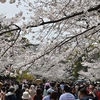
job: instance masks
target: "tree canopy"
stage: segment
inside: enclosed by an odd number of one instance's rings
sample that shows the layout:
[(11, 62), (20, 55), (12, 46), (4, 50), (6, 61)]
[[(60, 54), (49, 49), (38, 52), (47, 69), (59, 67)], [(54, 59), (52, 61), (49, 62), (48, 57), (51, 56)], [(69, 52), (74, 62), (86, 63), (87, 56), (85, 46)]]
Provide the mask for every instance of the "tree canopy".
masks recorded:
[[(67, 78), (72, 79), (75, 77), (79, 78), (85, 78), (90, 76), (93, 80), (93, 78), (97, 79), (99, 78), (98, 71), (99, 73), (100, 47), (100, 13), (100, 1), (98, 0), (36, 0), (32, 1), (26, 0), (20, 1), (22, 0), (18, 0), (18, 2), (14, 0), (9, 0), (10, 5), (11, 4), (16, 3), (16, 7), (18, 7), (24, 5), (27, 11), (29, 17), (27, 21), (26, 16), (23, 15), (23, 11), (21, 11), (17, 14), (11, 18), (9, 18), (5, 15), (1, 14), (0, 19), (0, 41), (1, 39), (0, 48), (0, 64), (4, 61), (6, 65), (2, 64), (0, 65), (5, 66), (10, 63), (11, 63), (13, 67), (16, 66), (16, 68), (23, 69), (31, 69), (33, 73), (38, 74), (45, 77), (47, 76), (49, 78), (54, 76)], [(31, 44), (29, 40), (23, 37), (30, 32), (33, 36), (32, 37), (34, 42), (36, 43)], [(7, 1), (5, 0), (0, 0), (1, 3), (5, 3)], [(20, 20), (20, 25), (16, 23)], [(93, 72), (96, 71), (96, 74)]]

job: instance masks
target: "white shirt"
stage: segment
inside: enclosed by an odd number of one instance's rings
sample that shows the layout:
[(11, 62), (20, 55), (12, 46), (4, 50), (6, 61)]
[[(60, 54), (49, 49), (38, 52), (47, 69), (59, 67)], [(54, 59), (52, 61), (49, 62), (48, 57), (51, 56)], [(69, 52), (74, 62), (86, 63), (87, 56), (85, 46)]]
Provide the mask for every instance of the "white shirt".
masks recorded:
[(48, 96), (46, 96), (41, 100), (50, 100), (50, 95), (46, 95)]
[(69, 93), (65, 93), (61, 95), (59, 99), (60, 100), (75, 100), (75, 98), (73, 94)]

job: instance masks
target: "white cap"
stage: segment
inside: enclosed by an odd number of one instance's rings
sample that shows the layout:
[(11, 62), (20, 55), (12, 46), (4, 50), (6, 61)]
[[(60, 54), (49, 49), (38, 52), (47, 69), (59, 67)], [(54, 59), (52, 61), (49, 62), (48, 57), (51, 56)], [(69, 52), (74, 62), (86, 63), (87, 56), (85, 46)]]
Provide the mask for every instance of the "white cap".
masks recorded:
[(30, 97), (29, 93), (25, 91), (24, 93), (23, 91), (22, 99), (29, 99)]

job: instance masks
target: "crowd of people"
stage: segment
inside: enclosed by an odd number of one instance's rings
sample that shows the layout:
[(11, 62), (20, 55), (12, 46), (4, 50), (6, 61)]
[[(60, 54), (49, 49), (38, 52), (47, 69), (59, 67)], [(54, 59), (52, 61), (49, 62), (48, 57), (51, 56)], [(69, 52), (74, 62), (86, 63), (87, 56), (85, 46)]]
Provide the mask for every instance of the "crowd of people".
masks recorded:
[(0, 84), (0, 100), (100, 100), (100, 83), (94, 83), (96, 84), (90, 83), (76, 83), (60, 82), (52, 81), (48, 81), (44, 83), (40, 83), (38, 84), (30, 82), (22, 82), (20, 83), (16, 81), (7, 80), (5, 81), (1, 81)]

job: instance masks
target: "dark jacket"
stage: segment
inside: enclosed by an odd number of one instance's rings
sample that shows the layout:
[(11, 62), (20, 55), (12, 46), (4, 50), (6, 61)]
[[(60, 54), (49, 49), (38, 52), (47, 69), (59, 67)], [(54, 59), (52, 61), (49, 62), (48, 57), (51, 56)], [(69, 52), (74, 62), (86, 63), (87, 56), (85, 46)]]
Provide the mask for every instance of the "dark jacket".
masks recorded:
[(15, 94), (11, 92), (8, 92), (5, 97), (5, 100), (17, 100), (17, 98)]
[(95, 99), (91, 96), (85, 96), (81, 98), (79, 99), (81, 100), (93, 100)]

